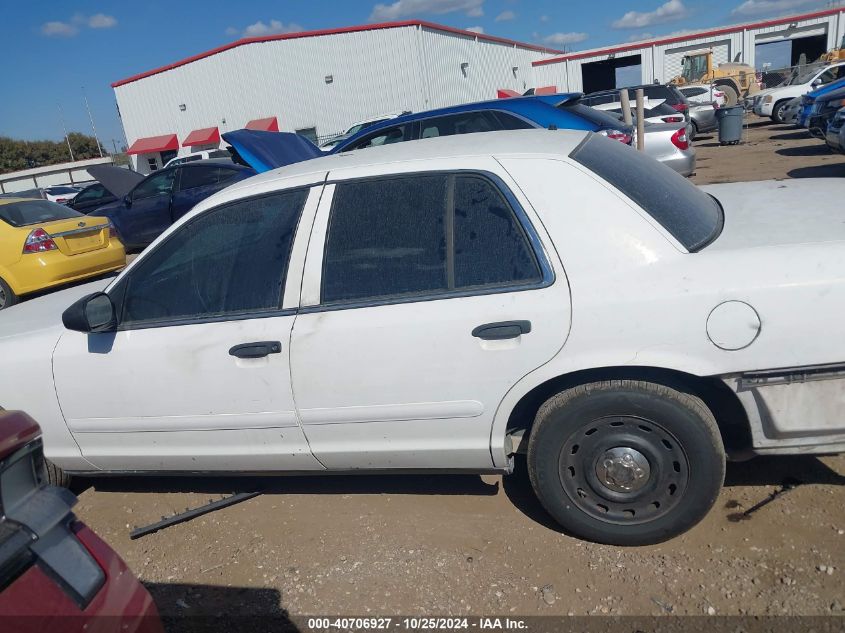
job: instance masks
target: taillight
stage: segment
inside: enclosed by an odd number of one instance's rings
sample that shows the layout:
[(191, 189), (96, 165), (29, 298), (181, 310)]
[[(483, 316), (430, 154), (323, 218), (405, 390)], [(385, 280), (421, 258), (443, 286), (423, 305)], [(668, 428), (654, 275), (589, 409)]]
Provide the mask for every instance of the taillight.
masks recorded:
[(49, 251), (57, 249), (57, 245), (49, 234), (40, 227), (31, 231), (24, 244), (23, 253), (37, 253)]
[(55, 201), (56, 203), (65, 204), (69, 201), (68, 200), (67, 198), (57, 198)]
[(632, 136), (622, 131), (614, 129), (605, 129), (599, 131), (599, 135), (600, 134), (607, 137), (621, 142), (627, 145), (630, 145), (632, 141)]
[(110, 222), (107, 226), (109, 233), (109, 238), (119, 239), (119, 234), (115, 226), (111, 223)]
[(665, 116), (667, 117), (662, 117), (662, 120), (667, 123), (679, 123), (683, 121), (684, 119), (683, 117), (675, 116)]
[(688, 110), (688, 105), (684, 103), (675, 103), (677, 104), (672, 104), (671, 107), (675, 110), (680, 112), (684, 112)]
[(679, 128), (671, 137), (671, 141), (678, 149), (685, 150), (689, 149), (689, 142), (687, 137), (685, 128)]

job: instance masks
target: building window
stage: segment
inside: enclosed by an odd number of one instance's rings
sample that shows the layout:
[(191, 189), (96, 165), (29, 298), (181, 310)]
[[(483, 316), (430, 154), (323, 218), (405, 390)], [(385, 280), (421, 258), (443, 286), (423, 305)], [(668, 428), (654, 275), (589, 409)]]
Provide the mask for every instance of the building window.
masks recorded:
[(157, 161), (155, 157), (148, 157), (147, 160), (150, 171), (155, 171), (159, 168), (158, 167)]
[(296, 134), (303, 136), (307, 138), (315, 144), (317, 144), (318, 140), (317, 135), (317, 131), (315, 127), (308, 128), (299, 129), (295, 130)]

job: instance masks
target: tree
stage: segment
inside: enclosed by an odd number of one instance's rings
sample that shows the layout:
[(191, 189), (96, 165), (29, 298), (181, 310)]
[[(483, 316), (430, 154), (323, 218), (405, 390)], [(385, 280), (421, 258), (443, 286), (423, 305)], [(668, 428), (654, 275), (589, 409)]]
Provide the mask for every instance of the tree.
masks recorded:
[[(0, 173), (4, 173), (57, 164), (70, 161), (67, 143), (64, 139), (57, 141), (42, 140), (32, 141), (19, 140), (8, 137), (0, 137)], [(81, 160), (100, 157), (96, 138), (77, 132), (70, 132), (68, 136), (75, 160)], [(103, 156), (109, 155), (107, 151), (103, 148)]]

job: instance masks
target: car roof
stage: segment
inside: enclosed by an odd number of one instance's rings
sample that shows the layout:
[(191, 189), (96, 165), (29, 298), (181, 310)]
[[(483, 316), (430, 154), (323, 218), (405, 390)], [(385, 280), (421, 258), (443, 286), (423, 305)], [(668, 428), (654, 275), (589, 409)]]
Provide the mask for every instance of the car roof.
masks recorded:
[(344, 146), (380, 130), (410, 122), (441, 116), (479, 110), (505, 110), (518, 112), (524, 108), (529, 108), (546, 105), (554, 106), (569, 101), (575, 101), (582, 96), (581, 93), (559, 93), (548, 95), (532, 95), (489, 100), (470, 103), (411, 113), (374, 124), (341, 141)]
[(327, 172), (335, 170), (425, 160), (477, 156), (495, 156), (499, 157), (521, 155), (567, 156), (591, 133), (581, 130), (555, 130), (534, 129), (526, 130), (486, 132), (435, 137), (326, 155), (268, 171), (234, 185), (227, 190), (239, 190), (281, 179), (302, 179), (312, 175), (315, 182), (324, 179)]

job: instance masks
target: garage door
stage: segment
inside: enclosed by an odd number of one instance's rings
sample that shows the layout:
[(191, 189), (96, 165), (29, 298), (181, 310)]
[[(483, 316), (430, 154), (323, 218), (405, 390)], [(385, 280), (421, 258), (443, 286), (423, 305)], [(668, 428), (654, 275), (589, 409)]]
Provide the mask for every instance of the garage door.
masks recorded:
[(713, 62), (714, 66), (731, 61), (730, 56), (730, 44), (729, 40), (724, 40), (718, 42), (706, 43), (668, 49), (664, 52), (664, 77), (666, 81), (681, 74), (682, 70), (682, 58), (691, 52), (712, 49), (713, 53)]

